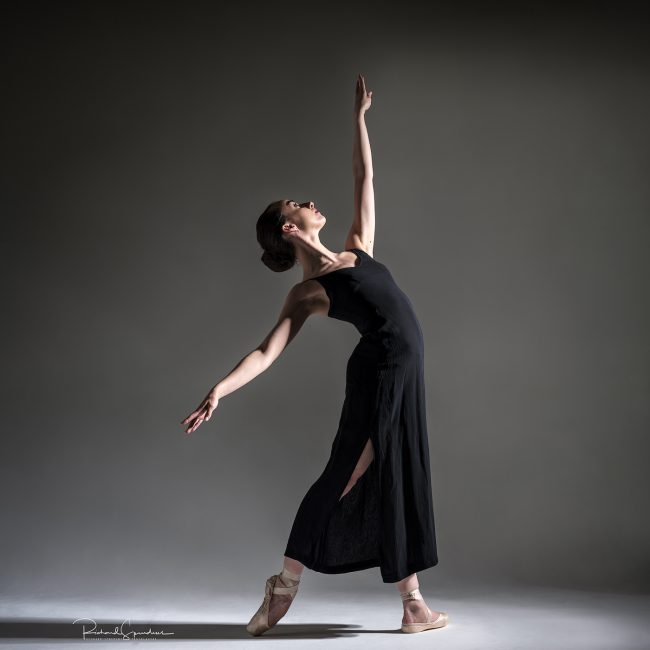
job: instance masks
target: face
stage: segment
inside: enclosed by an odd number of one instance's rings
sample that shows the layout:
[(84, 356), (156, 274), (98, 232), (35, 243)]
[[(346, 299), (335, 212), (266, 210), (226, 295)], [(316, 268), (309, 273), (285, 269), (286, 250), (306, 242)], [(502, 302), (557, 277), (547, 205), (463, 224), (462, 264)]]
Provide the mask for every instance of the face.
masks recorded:
[(324, 224), (326, 220), (325, 216), (315, 207), (314, 203), (310, 201), (299, 203), (292, 199), (283, 199), (282, 214), (288, 218), (283, 227), (285, 232), (291, 232), (299, 230), (307, 232), (313, 230), (320, 230)]

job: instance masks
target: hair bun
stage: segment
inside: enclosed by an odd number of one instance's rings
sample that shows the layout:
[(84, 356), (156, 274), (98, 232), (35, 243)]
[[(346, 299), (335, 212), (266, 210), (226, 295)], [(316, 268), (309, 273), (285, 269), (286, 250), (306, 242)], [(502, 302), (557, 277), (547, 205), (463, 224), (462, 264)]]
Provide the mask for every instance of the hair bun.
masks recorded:
[(261, 257), (261, 261), (268, 267), (274, 271), (279, 272), (286, 271), (294, 265), (295, 260), (292, 256), (264, 249), (264, 252)]

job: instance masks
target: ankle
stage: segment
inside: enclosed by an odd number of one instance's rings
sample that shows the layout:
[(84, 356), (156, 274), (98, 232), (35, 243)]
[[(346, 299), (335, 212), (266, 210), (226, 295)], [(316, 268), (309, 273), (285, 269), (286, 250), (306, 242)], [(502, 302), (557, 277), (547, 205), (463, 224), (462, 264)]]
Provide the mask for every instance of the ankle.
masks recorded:
[(294, 586), (299, 583), (301, 578), (301, 574), (295, 573), (283, 567), (283, 568), (279, 576), (282, 582), (287, 586)]
[(285, 567), (282, 567), (282, 571), (280, 572), (280, 576), (283, 582), (291, 582), (294, 584), (300, 583), (301, 573), (295, 573), (291, 571)]
[(403, 602), (404, 603), (411, 602), (415, 600), (423, 600), (423, 597), (420, 591), (419, 587), (414, 587), (413, 589), (406, 591), (400, 592), (400, 596)]

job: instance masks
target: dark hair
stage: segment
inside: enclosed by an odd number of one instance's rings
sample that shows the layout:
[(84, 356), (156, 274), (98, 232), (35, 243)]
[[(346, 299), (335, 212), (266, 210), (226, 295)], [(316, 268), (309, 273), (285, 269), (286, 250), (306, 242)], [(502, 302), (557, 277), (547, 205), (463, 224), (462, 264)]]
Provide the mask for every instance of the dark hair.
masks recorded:
[(283, 238), (282, 227), (287, 218), (281, 214), (282, 200), (271, 202), (257, 220), (257, 239), (264, 251), (260, 260), (273, 271), (280, 272), (288, 270), (296, 264), (295, 250), (293, 244)]

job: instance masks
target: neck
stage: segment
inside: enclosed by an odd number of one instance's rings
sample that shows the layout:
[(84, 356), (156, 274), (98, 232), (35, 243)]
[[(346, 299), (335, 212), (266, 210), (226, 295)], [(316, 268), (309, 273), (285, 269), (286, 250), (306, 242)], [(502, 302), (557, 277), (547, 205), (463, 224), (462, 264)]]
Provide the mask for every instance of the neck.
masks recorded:
[(323, 267), (329, 264), (336, 264), (338, 259), (335, 253), (323, 245), (320, 241), (308, 242), (303, 242), (296, 246), (296, 255), (298, 263), (302, 266), (304, 272), (304, 276), (309, 277), (318, 274)]

